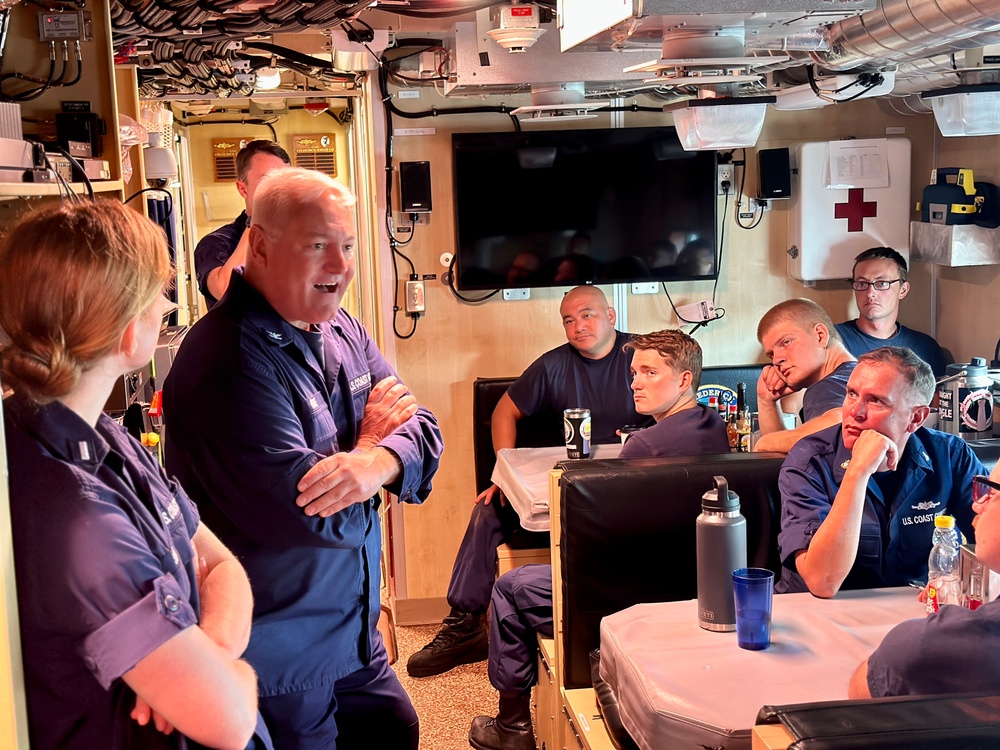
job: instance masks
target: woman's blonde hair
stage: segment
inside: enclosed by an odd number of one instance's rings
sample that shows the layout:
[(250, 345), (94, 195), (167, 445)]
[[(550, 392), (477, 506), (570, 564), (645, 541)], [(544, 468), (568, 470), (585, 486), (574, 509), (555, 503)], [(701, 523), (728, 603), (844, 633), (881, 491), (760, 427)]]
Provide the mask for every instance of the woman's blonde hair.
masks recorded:
[(111, 199), (93, 203), (63, 204), (28, 212), (0, 241), (0, 326), (9, 339), (0, 351), (0, 372), (8, 385), (42, 404), (73, 392), (82, 373), (115, 348), (131, 319), (147, 310), (170, 283), (173, 273), (164, 233), (155, 223)]

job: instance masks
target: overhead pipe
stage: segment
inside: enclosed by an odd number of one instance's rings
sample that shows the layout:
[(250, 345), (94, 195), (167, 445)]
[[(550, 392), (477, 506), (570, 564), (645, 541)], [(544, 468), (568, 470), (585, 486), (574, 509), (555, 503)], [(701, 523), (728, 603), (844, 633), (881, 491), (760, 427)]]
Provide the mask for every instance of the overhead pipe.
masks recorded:
[[(938, 4), (920, 0), (884, 0), (879, 9), (830, 25), (826, 30), (828, 50), (818, 51), (775, 50), (771, 49), (748, 50), (748, 54), (761, 59), (762, 63), (753, 65), (755, 72), (766, 73), (814, 64), (823, 71), (836, 72), (858, 69), (876, 69), (897, 65), (895, 93), (903, 89), (903, 93), (926, 90), (922, 88), (908, 89), (903, 81), (907, 78), (948, 71), (955, 67), (949, 54), (1000, 43), (1000, 0), (985, 0), (973, 11), (980, 17), (978, 26), (989, 28), (984, 32), (952, 21), (948, 12), (953, 5), (972, 6), (965, 0), (939, 0)], [(903, 12), (915, 5), (919, 7), (922, 22), (933, 25), (933, 31), (917, 24), (914, 16), (909, 16), (909, 24), (900, 21), (906, 18)], [(772, 62), (763, 62), (770, 57), (789, 58)], [(899, 29), (905, 29), (908, 36), (903, 36)], [(848, 50), (854, 50), (852, 57), (847, 55)], [(928, 59), (932, 61), (931, 68), (927, 67)]]
[(882, 67), (960, 48), (970, 39), (1000, 30), (1000, 0), (882, 0), (877, 9), (832, 24), (829, 28), (830, 51), (810, 53), (810, 57), (818, 67), (830, 72), (842, 72), (864, 67)]
[(966, 50), (1000, 43), (1000, 33), (991, 33), (970, 38), (963, 49), (949, 53), (930, 55), (923, 58), (902, 63), (897, 68), (896, 85), (892, 94), (904, 94), (915, 93), (958, 83), (956, 69), (970, 67), (965, 60)]
[(875, 99), (878, 106), (885, 112), (890, 115), (899, 115), (908, 116), (928, 114), (932, 111), (931, 106), (923, 100), (918, 95), (910, 95), (905, 97), (879, 97)]

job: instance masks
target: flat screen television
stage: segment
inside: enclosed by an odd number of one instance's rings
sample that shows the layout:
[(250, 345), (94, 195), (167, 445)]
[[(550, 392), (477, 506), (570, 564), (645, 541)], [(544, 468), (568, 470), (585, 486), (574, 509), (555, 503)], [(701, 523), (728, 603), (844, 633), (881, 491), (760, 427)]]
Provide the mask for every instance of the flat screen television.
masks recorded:
[(456, 287), (461, 290), (579, 285), (586, 283), (616, 283), (715, 279), (718, 273), (716, 255), (716, 153), (683, 151), (673, 127), (490, 133), (461, 133), (452, 135), (457, 238)]

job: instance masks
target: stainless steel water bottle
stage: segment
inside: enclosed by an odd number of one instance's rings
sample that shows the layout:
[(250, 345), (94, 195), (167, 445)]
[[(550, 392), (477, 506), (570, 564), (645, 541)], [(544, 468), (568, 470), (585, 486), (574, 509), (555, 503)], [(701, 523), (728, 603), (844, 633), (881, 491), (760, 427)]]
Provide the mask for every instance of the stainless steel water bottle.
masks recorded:
[(705, 629), (715, 631), (733, 631), (736, 627), (736, 621), (731, 571), (746, 567), (746, 519), (740, 514), (739, 496), (728, 489), (728, 481), (722, 476), (714, 476), (714, 488), (702, 496), (702, 511), (696, 522), (697, 587), (699, 625)]

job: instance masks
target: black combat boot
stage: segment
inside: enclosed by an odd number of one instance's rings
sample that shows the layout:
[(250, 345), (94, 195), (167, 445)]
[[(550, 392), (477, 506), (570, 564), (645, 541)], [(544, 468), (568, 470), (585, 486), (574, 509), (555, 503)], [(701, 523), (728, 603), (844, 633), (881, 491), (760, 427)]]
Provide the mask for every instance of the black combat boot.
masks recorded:
[(460, 665), (484, 660), (488, 658), (488, 635), (485, 619), (485, 613), (471, 613), (453, 609), (443, 622), (443, 626), (433, 640), (411, 656), (407, 663), (407, 672), (412, 677), (428, 677), (446, 672)]
[(471, 746), (477, 750), (535, 750), (536, 746), (530, 711), (530, 691), (525, 693), (511, 692), (500, 692), (499, 711), (497, 717), (480, 716), (473, 720), (470, 730), (469, 741)]

